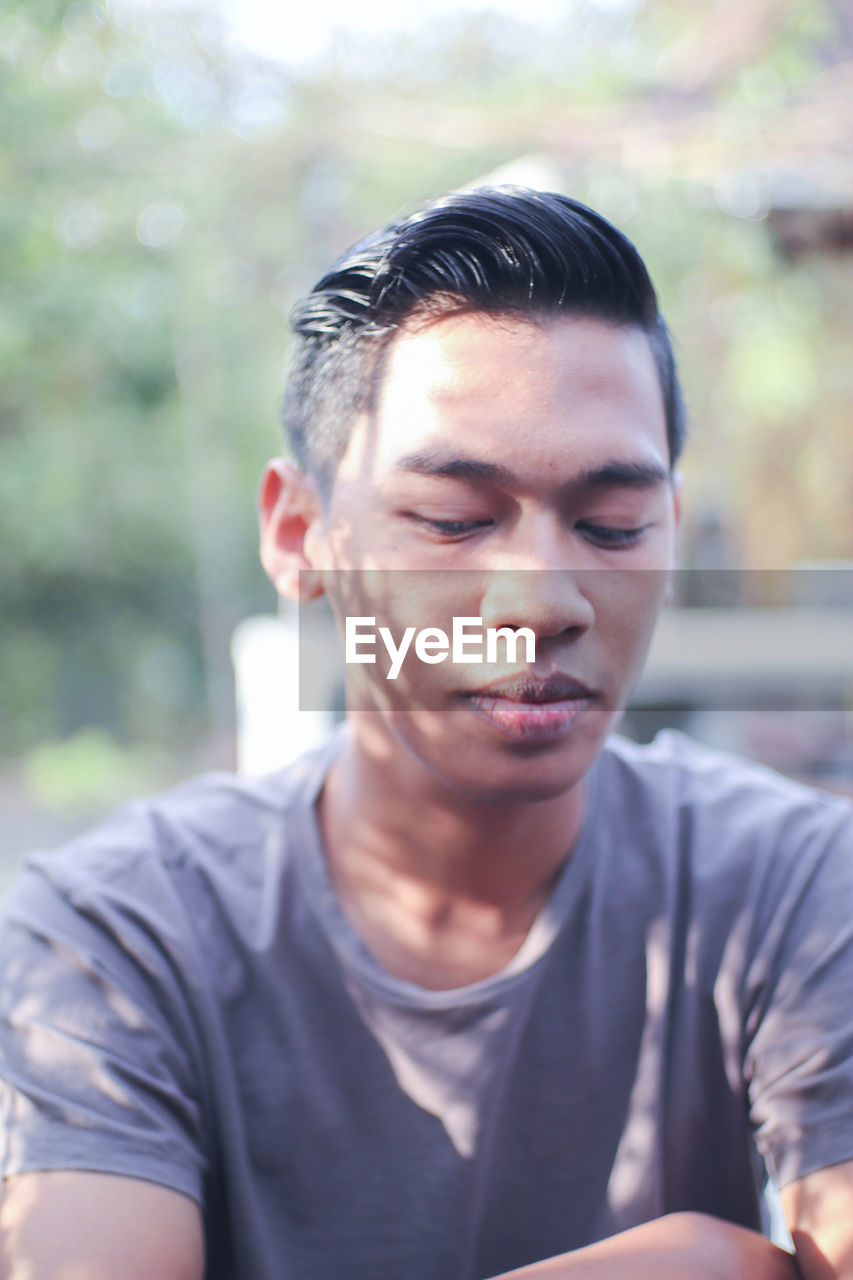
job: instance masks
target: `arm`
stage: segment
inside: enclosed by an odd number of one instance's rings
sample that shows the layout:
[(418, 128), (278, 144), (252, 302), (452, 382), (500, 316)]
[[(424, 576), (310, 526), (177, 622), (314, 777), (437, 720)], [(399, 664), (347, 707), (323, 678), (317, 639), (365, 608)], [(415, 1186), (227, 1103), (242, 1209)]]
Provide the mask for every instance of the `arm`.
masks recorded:
[[(200, 1280), (204, 1269), (199, 1207), (206, 1164), (204, 1126), (195, 1066), (198, 1056), (191, 1015), (145, 911), (143, 894), (130, 911), (107, 895), (79, 910), (45, 878), (30, 872), (6, 895), (0, 937), (0, 1174), (0, 1270), (0, 1280)], [(178, 924), (167, 917), (166, 932), (176, 933)]]
[(853, 1280), (853, 1161), (847, 1161), (805, 1176), (782, 1189), (781, 1198), (789, 1228), (794, 1243), (803, 1280)]
[(55, 1171), (17, 1175), (7, 1180), (0, 1191), (0, 1280), (139, 1280), (203, 1280), (204, 1253), (200, 1211), (192, 1198), (155, 1184), (133, 1178), (90, 1173)]
[[(629, 1230), (574, 1252), (549, 1259), (509, 1273), (494, 1280), (800, 1280), (794, 1258), (755, 1232), (697, 1213), (675, 1213)], [(816, 1272), (814, 1277), (806, 1274), (806, 1280), (825, 1280)]]

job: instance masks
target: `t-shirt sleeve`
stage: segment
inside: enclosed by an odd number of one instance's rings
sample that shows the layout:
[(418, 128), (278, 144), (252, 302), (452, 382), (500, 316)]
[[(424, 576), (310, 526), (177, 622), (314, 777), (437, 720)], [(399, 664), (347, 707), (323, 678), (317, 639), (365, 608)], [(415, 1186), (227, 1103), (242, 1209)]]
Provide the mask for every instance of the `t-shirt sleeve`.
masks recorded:
[(201, 1200), (206, 1161), (199, 1094), (198, 1052), (191, 1011), (174, 950), (178, 933), (169, 917), (180, 909), (160, 872), (154, 908), (151, 894), (137, 884), (121, 889), (110, 883), (81, 892), (60, 884), (36, 865), (24, 873), (5, 901), (0, 928), (0, 1177), (35, 1170), (72, 1169), (127, 1175), (156, 1182)]
[(814, 1171), (853, 1158), (853, 813), (839, 802), (795, 817), (774, 851), (759, 891), (750, 959), (744, 982), (744, 1068), (756, 1141), (781, 1186)]

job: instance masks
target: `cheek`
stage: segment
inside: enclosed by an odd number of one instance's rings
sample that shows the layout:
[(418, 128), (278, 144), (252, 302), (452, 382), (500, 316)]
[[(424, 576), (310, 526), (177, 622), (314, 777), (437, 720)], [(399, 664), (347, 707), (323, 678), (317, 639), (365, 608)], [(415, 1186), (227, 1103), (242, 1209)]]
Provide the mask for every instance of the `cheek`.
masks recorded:
[(642, 662), (665, 598), (669, 576), (667, 571), (659, 570), (632, 569), (628, 570), (602, 571), (596, 577), (591, 596), (595, 611), (595, 629), (609, 656), (623, 665), (633, 665), (635, 661)]
[[(427, 628), (438, 628), (451, 638), (453, 614), (466, 612), (456, 583), (456, 592), (448, 590), (448, 574), (433, 571), (361, 568), (340, 570), (326, 575), (327, 594), (336, 619), (341, 655), (343, 659), (346, 618), (373, 619), (357, 625), (361, 635), (370, 635), (370, 642), (359, 649), (375, 658), (375, 662), (351, 662), (344, 667), (350, 709), (427, 709), (441, 705), (450, 662), (449, 656), (441, 662), (420, 661), (416, 651), (416, 635)], [(392, 666), (397, 670), (391, 680)]]

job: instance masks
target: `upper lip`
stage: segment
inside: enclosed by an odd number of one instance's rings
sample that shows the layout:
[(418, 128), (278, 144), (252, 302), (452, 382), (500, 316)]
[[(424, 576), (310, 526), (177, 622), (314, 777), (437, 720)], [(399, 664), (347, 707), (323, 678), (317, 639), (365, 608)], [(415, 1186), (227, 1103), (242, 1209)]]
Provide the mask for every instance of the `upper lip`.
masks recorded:
[(588, 698), (594, 696), (593, 691), (579, 680), (562, 673), (554, 673), (545, 678), (536, 676), (530, 673), (524, 673), (468, 692), (468, 696), (480, 696), (505, 699), (516, 702), (535, 703), (543, 703), (563, 700)]

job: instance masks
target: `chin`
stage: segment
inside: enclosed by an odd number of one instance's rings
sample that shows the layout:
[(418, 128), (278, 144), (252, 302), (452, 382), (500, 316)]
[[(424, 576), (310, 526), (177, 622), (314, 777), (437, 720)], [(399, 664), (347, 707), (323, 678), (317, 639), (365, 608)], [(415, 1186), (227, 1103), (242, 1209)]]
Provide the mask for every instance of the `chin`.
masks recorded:
[(557, 781), (540, 780), (526, 784), (517, 779), (497, 782), (490, 786), (481, 779), (474, 780), (442, 778), (449, 790), (472, 804), (501, 807), (545, 803), (567, 795), (583, 781), (583, 775)]
[(524, 804), (553, 800), (572, 791), (583, 779), (600, 753), (610, 722), (585, 726), (562, 741), (535, 744), (506, 742), (478, 725), (478, 733), (452, 733), (447, 712), (442, 714), (443, 725), (436, 727), (434, 719), (423, 719), (416, 712), (392, 717), (389, 727), (397, 742), (397, 750), (405, 752), (411, 763), (424, 769), (432, 778), (457, 795), (475, 803), (494, 804)]
[(549, 801), (569, 793), (580, 784), (594, 761), (592, 756), (582, 765), (539, 767), (529, 761), (525, 765), (505, 770), (494, 769), (491, 776), (484, 776), (485, 771), (470, 772), (460, 771), (451, 775), (446, 767), (432, 770), (453, 791), (475, 802), (500, 805), (538, 803)]

